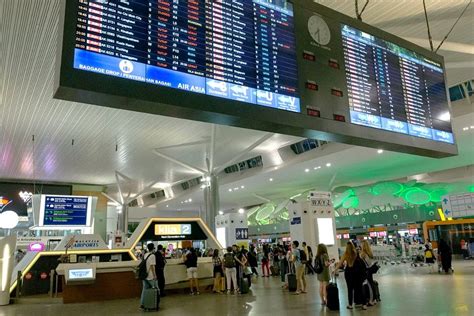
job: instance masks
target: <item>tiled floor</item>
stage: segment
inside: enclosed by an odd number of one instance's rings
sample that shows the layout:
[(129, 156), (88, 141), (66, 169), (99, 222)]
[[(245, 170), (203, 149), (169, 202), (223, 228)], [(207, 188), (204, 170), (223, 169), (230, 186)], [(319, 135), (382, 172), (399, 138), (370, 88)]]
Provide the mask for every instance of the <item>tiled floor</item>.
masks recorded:
[[(449, 275), (429, 274), (426, 268), (413, 268), (408, 265), (392, 266), (384, 266), (376, 278), (379, 282), (382, 302), (375, 307), (371, 307), (366, 311), (358, 310), (350, 311), (345, 308), (347, 301), (346, 287), (343, 278), (338, 279), (341, 305), (340, 315), (358, 314), (363, 315), (401, 315), (406, 316), (417, 315), (474, 315), (474, 261), (454, 262), (455, 274)], [(288, 315), (295, 316), (318, 315), (337, 315), (337, 312), (330, 312), (321, 306), (317, 292), (317, 279), (313, 276), (308, 276), (309, 294), (296, 296), (282, 290), (278, 278), (259, 278), (254, 285), (251, 294), (235, 296), (204, 294), (197, 296), (173, 295), (167, 297), (162, 300), (161, 311), (157, 313), (145, 313), (158, 315), (175, 316), (191, 315), (200, 316), (249, 315), (268, 316)], [(74, 304), (64, 305), (58, 301), (54, 301), (46, 303), (39, 300), (29, 300), (21, 304), (0, 307), (0, 316), (9, 315), (65, 315), (69, 316), (78, 315), (140, 315), (144, 313), (137, 309), (139, 300), (128, 300), (101, 302), (88, 304)]]

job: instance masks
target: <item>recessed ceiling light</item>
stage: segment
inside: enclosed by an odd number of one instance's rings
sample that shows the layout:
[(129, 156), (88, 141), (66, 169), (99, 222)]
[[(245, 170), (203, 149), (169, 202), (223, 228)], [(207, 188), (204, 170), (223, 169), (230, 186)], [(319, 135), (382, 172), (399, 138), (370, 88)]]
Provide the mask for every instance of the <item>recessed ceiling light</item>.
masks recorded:
[(239, 188), (237, 187), (233, 189), (234, 191), (239, 190)]
[(306, 174), (307, 173), (311, 170), (307, 168), (305, 170)]
[(474, 129), (474, 126), (470, 126), (470, 129)]
[(269, 181), (272, 182), (273, 180), (273, 178), (270, 178)]
[(170, 205), (166, 205), (167, 209), (169, 206)]
[(246, 187), (243, 185), (242, 184), (241, 189), (244, 189)]
[(326, 166), (327, 167), (331, 167), (333, 165), (331, 163), (327, 163)]
[(219, 215), (223, 215), (225, 213), (223, 211), (219, 211)]
[(385, 150), (379, 149), (377, 151), (378, 154), (382, 154), (384, 151)]
[[(465, 131), (469, 130), (469, 127), (465, 127), (464, 126), (463, 131)], [(471, 126), (471, 128), (472, 128), (472, 127)]]
[(189, 199), (189, 202), (192, 202), (192, 199)]
[(242, 208), (240, 208), (238, 211), (238, 213), (242, 214), (246, 211)]
[(279, 168), (278, 167), (274, 167), (274, 170), (278, 170)]
[(232, 191), (231, 187), (230, 189), (228, 189), (229, 192), (233, 192)]

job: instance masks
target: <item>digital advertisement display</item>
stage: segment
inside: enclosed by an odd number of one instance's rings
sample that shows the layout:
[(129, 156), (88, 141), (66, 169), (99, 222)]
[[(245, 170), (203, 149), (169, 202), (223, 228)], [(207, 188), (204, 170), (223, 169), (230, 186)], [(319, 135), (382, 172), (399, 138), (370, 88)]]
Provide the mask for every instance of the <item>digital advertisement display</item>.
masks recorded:
[(347, 25), (342, 25), (342, 33), (348, 90), (351, 122), (357, 124), (380, 129), (453, 144), (454, 140), (452, 130), (443, 69), (442, 65), (416, 53)]
[(41, 199), (39, 219), (40, 226), (91, 226), (91, 218), (92, 198), (81, 196), (68, 196), (46, 195), (42, 195)]
[(158, 0), (141, 1), (73, 0), (77, 2), (78, 10), (74, 59), (74, 68), (81, 70), (138, 81), (148, 84), (169, 87), (212, 96), (300, 113), (300, 102), (297, 89), (298, 81), (292, 5), (282, 1), (260, 0), (222, 1), (208, 1)]
[(318, 242), (327, 245), (334, 245), (335, 243), (333, 223), (333, 219), (331, 218), (317, 218), (316, 221), (318, 233)]

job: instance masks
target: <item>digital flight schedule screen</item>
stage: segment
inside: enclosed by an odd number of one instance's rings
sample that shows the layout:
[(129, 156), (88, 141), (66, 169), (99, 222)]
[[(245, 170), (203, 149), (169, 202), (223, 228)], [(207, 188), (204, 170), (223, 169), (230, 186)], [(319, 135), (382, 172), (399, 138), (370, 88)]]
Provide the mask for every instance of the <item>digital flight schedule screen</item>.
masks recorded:
[(81, 70), (138, 81), (151, 85), (162, 86), (294, 112), (300, 112), (300, 101), (297, 89), (298, 81), (292, 5), (285, 1), (259, 0), (212, 0), (77, 0), (78, 10), (73, 68)]
[(378, 38), (347, 25), (342, 25), (342, 35), (349, 99), (351, 123), (453, 144), (454, 140), (452, 130), (443, 69), (442, 65), (418, 54), (388, 41)]

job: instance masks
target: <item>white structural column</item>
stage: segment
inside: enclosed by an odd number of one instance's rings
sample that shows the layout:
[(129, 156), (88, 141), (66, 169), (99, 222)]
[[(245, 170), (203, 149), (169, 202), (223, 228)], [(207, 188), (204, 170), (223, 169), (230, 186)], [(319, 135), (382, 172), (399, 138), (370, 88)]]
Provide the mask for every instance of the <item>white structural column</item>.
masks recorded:
[(318, 244), (322, 243), (327, 246), (329, 257), (337, 259), (339, 258), (336, 236), (335, 217), (335, 213), (331, 198), (331, 192), (324, 192), (310, 191), (308, 198), (304, 195), (292, 203), (288, 204), (291, 240), (298, 240), (300, 244), (304, 241), (312, 248), (314, 254), (316, 254)]
[(218, 214), (220, 206), (219, 188), (218, 177), (212, 174), (208, 176), (209, 182), (204, 191), (204, 197), (206, 213), (206, 221), (212, 232), (216, 233), (215, 219)]
[(8, 237), (0, 238), (0, 306), (4, 305), (8, 305), (10, 301), (10, 292), (11, 276), (14, 266), (14, 256), (16, 245), (16, 236), (10, 236)]

